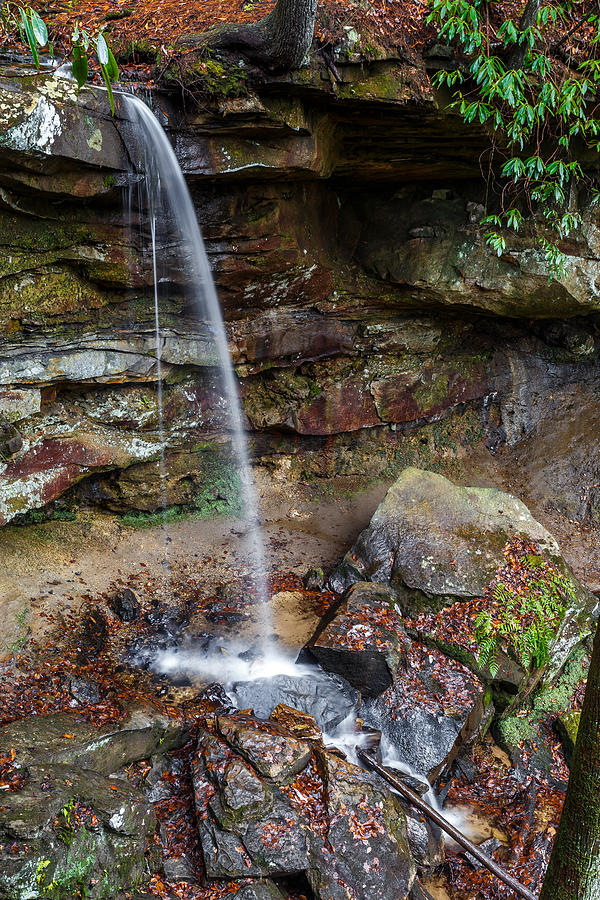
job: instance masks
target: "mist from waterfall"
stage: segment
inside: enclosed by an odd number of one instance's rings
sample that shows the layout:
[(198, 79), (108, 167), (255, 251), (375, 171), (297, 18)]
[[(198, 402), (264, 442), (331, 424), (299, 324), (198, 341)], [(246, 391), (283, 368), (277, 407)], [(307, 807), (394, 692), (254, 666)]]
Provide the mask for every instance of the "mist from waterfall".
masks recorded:
[[(162, 352), (164, 337), (160, 322), (160, 288), (163, 283), (170, 284), (170, 254), (176, 251), (178, 264), (185, 269), (185, 299), (197, 323), (207, 329), (214, 344), (215, 357), (227, 409), (227, 428), (230, 434), (235, 467), (241, 484), (241, 515), (245, 522), (249, 546), (250, 566), (256, 597), (257, 624), (260, 634), (260, 652), (264, 658), (273, 655), (271, 618), (264, 547), (261, 533), (258, 503), (251, 469), (242, 409), (219, 302), (202, 236), (189, 190), (169, 139), (155, 115), (143, 101), (134, 95), (120, 94), (126, 120), (130, 120), (135, 130), (135, 146), (128, 147), (138, 173), (143, 175), (143, 188), (138, 197), (145, 193), (144, 204), (149, 220), (152, 265), (159, 417), (160, 470), (163, 512), (167, 508), (165, 439)], [(169, 222), (171, 243), (160, 244), (160, 228)]]

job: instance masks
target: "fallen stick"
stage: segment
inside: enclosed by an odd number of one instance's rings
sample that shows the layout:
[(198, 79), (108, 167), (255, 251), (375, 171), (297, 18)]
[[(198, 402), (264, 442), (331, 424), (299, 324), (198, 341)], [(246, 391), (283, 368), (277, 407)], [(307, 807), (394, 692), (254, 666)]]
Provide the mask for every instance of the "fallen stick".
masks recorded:
[(489, 856), (481, 850), (434, 809), (413, 791), (393, 776), (368, 753), (364, 749), (356, 748), (358, 757), (370, 768), (397, 790), (402, 796), (432, 820), (456, 842), (463, 847), (475, 858), (499, 879), (512, 889), (519, 896), (528, 900), (538, 900), (533, 894), (506, 872)]

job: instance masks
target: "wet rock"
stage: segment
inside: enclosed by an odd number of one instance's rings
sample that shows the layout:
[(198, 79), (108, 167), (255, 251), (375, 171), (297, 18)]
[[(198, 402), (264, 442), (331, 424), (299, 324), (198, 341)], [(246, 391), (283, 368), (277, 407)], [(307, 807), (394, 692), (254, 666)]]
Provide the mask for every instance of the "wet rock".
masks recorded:
[(188, 732), (182, 725), (150, 708), (133, 707), (124, 721), (102, 728), (98, 728), (79, 721), (74, 713), (58, 713), (21, 719), (0, 728), (0, 754), (9, 754), (12, 748), (16, 753), (15, 764), (25, 766), (53, 763), (68, 764), (108, 775), (134, 762), (151, 757), (159, 748), (163, 751), (184, 745)]
[(329, 824), (327, 840), (333, 852), (321, 850), (316, 856), (319, 863), (308, 872), (309, 881), (319, 900), (347, 900), (347, 885), (360, 900), (384, 900), (407, 897), (415, 877), (415, 869), (408, 845), (405, 819), (396, 798), (375, 777), (327, 752), (319, 752), (319, 758), (326, 789)]
[(208, 685), (199, 695), (199, 699), (204, 700), (212, 704), (215, 712), (226, 712), (233, 711), (235, 707), (225, 689), (217, 681)]
[(440, 828), (415, 809), (407, 804), (402, 804), (406, 815), (408, 842), (413, 857), (420, 871), (427, 871), (438, 867), (443, 864), (445, 857), (445, 844), (443, 834)]
[(115, 832), (130, 835), (154, 827), (155, 821), (152, 809), (140, 794), (125, 781), (115, 778), (111, 779), (98, 773), (63, 764), (39, 764), (28, 767), (29, 779), (25, 787), (16, 792), (10, 792), (2, 798), (0, 809), (0, 827), (16, 838), (26, 839), (38, 837), (60, 811), (69, 797), (92, 806), (103, 822)]
[(331, 731), (353, 712), (358, 700), (358, 693), (338, 676), (327, 676), (315, 670), (315, 673), (298, 676), (280, 675), (269, 678), (260, 678), (250, 682), (239, 682), (234, 685), (232, 693), (236, 698), (240, 709), (252, 708), (258, 718), (267, 720), (275, 707), (282, 703), (313, 715), (323, 732)]
[(279, 704), (273, 711), (270, 716), (270, 720), (276, 723), (291, 732), (297, 737), (301, 738), (308, 741), (320, 741), (322, 738), (322, 733), (315, 719), (312, 715), (300, 711), (284, 704)]
[(325, 582), (325, 576), (322, 568), (311, 568), (305, 575), (303, 579), (304, 587), (309, 591), (319, 592), (323, 590)]
[(192, 768), (199, 832), (208, 877), (237, 878), (258, 875), (282, 875), (305, 871), (308, 866), (308, 829), (275, 785), (262, 781), (253, 769), (224, 742), (215, 736), (207, 734), (201, 738)]
[(365, 697), (376, 697), (390, 686), (401, 656), (402, 637), (404, 633), (401, 618), (394, 609), (394, 597), (387, 588), (367, 582), (360, 582), (351, 587), (343, 603), (337, 610), (334, 618), (325, 627), (321, 626), (306, 647), (324, 669), (342, 676)]
[[(192, 769), (199, 832), (208, 877), (232, 878), (305, 873), (318, 900), (347, 900), (349, 889), (357, 900), (386, 900), (406, 897), (414, 878), (414, 866), (408, 849), (405, 817), (396, 797), (378, 779), (321, 748), (290, 783), (266, 779), (240, 755), (229, 733), (226, 738), (207, 732), (201, 736)], [(288, 738), (294, 747), (296, 738)], [(293, 751), (283, 751), (288, 758)]]
[(80, 634), (78, 640), (83, 645), (79, 650), (79, 656), (82, 662), (85, 662), (89, 656), (96, 657), (105, 649), (108, 637), (108, 625), (105, 617), (100, 608), (96, 606), (87, 605), (82, 616), (82, 622)]
[[(222, 804), (219, 816), (221, 825), (232, 824), (240, 817), (260, 817), (268, 819), (273, 807), (274, 800), (271, 793), (265, 784), (248, 765), (239, 759), (234, 759), (228, 765), (222, 777), (220, 797)], [(217, 807), (213, 803), (213, 810)]]
[[(40, 764), (29, 767), (29, 781), (20, 791), (4, 794), (0, 800), (0, 842), (12, 848), (0, 858), (0, 894), (8, 900), (20, 900), (25, 896), (33, 898), (46, 896), (52, 883), (63, 896), (71, 896), (83, 889), (90, 898), (113, 896), (141, 880), (146, 870), (146, 854), (153, 854), (151, 841), (156, 823), (154, 810), (134, 788), (121, 779), (110, 779), (97, 773), (62, 764)], [(90, 815), (96, 816), (94, 826), (89, 825)], [(80, 807), (84, 821), (75, 814)]]
[(95, 704), (99, 702), (99, 688), (96, 682), (76, 676), (72, 676), (69, 680), (69, 691), (78, 704), (86, 705), (89, 704)]
[(417, 879), (413, 885), (409, 894), (409, 900), (435, 900), (432, 896), (423, 886)]
[(459, 487), (437, 473), (407, 467), (401, 474), (375, 512), (368, 527), (363, 531), (330, 580), (333, 590), (342, 591), (358, 581), (370, 581), (391, 587), (404, 609), (412, 609), (417, 603), (435, 608), (447, 604), (451, 598), (479, 597), (503, 561), (502, 550), (509, 537), (522, 537), (536, 543), (542, 551), (552, 557), (560, 556), (558, 544), (549, 532), (532, 517), (526, 506), (513, 496), (494, 489)]
[(122, 622), (132, 622), (140, 615), (140, 605), (134, 592), (130, 588), (125, 588), (117, 592), (113, 597), (111, 601), (111, 607), (113, 611)]
[[(503, 847), (503, 843), (496, 837), (492, 837), (479, 844), (479, 849), (493, 858), (495, 851), (499, 850)], [(484, 865), (470, 853), (466, 852), (464, 855), (473, 869), (483, 869)]]
[(392, 686), (376, 699), (365, 704), (363, 715), (366, 722), (380, 729), (400, 760), (431, 783), (449, 766), (462, 746), (471, 740), (477, 732), (484, 713), (484, 685), (469, 669), (433, 648), (429, 648), (417, 642), (406, 644), (402, 667), (398, 669)]
[(390, 765), (391, 775), (400, 781), (417, 794), (422, 797), (431, 789), (431, 786), (427, 780), (411, 775)]
[(284, 900), (284, 896), (275, 884), (269, 880), (263, 880), (242, 886), (235, 896), (240, 900)]
[(217, 720), (217, 728), (222, 737), (250, 763), (263, 776), (281, 783), (290, 780), (307, 765), (312, 753), (310, 745), (294, 737), (291, 733), (275, 725), (261, 724), (246, 720), (242, 717), (231, 717), (219, 716)]

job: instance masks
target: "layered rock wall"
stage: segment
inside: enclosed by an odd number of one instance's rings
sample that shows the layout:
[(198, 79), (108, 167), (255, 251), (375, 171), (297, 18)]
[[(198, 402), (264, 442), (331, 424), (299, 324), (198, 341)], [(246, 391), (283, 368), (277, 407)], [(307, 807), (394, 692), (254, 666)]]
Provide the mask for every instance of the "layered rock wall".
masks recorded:
[[(579, 197), (584, 225), (562, 248), (568, 258), (567, 276), (549, 284), (534, 225), (499, 259), (485, 248), (481, 227), (483, 189), (480, 168), (487, 141), (477, 129), (466, 130), (432, 91), (426, 70), (393, 59), (328, 68), (317, 62), (296, 74), (250, 86), (243, 97), (218, 100), (190, 113), (176, 94), (155, 96), (152, 101), (171, 138), (191, 188), (218, 287), (257, 459), (290, 477), (314, 478), (342, 474), (390, 476), (409, 462), (428, 467), (455, 467), (477, 447), (493, 467), (498, 459), (516, 460), (530, 491), (567, 516), (592, 523), (599, 515), (597, 432), (589, 424), (600, 419), (597, 315), (600, 309), (598, 210)], [(122, 113), (112, 120), (102, 92), (75, 90), (72, 83), (46, 74), (22, 76), (0, 69), (0, 522), (7, 523), (74, 490), (117, 511), (132, 507), (151, 510), (160, 506), (156, 344), (153, 321), (147, 226), (128, 159), (133, 127)], [(171, 277), (162, 289), (162, 343), (169, 464), (168, 501), (192, 504), (218, 472), (222, 484), (228, 479), (223, 405), (209, 332), (193, 318), (185, 300), (186, 274), (172, 245), (161, 247)], [(537, 446), (557, 455), (553, 463), (540, 459), (530, 471)]]

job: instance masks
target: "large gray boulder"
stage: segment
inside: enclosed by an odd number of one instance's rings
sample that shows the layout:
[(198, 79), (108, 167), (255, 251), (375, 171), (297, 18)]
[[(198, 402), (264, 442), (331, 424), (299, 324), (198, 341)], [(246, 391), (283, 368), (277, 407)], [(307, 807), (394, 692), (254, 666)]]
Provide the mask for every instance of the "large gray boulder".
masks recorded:
[(358, 581), (370, 581), (390, 586), (405, 609), (414, 609), (420, 602), (428, 608), (447, 605), (456, 598), (468, 598), (480, 596), (502, 562), (502, 549), (510, 537), (522, 537), (535, 542), (541, 551), (553, 558), (561, 557), (557, 541), (531, 514), (525, 505), (514, 496), (495, 489), (458, 486), (437, 473), (409, 467), (402, 472), (375, 512), (371, 520), (331, 578), (331, 587), (340, 593)]
[(375, 512), (368, 526), (360, 535), (331, 577), (330, 586), (340, 593), (361, 582), (373, 582), (390, 590), (390, 600), (404, 615), (403, 624), (413, 636), (436, 645), (468, 665), (487, 680), (494, 676), (512, 695), (517, 694), (530, 684), (530, 670), (511, 648), (498, 649), (499, 672), (478, 666), (478, 643), (474, 638), (474, 623), (479, 607), (467, 605), (485, 596), (493, 580), (507, 564), (505, 553), (508, 542), (534, 548), (536, 558), (563, 580), (565, 613), (553, 628), (546, 677), (554, 677), (576, 645), (589, 630), (596, 599), (574, 577), (565, 563), (556, 540), (516, 497), (496, 489), (458, 486), (439, 474), (410, 467), (403, 471)]

